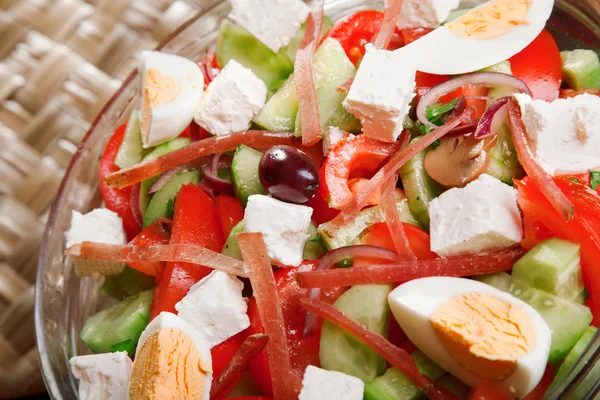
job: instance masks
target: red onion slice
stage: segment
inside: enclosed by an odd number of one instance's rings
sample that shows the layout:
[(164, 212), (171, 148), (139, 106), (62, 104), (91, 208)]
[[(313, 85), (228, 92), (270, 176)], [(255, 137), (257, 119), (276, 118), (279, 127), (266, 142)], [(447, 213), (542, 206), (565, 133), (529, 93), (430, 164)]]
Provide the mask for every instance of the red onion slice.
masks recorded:
[[(323, 256), (313, 271), (328, 270), (337, 263), (345, 259), (352, 257), (365, 257), (373, 259), (383, 260), (393, 262), (398, 262), (402, 258), (395, 252), (387, 249), (369, 245), (354, 245), (335, 249)], [(307, 312), (305, 319), (305, 325), (303, 333), (304, 337), (309, 336), (314, 332), (318, 318), (314, 313)], [(311, 288), (309, 291), (309, 298), (318, 300), (322, 291), (318, 288)]]
[(487, 109), (481, 118), (478, 125), (474, 135), (475, 138), (478, 139), (484, 138), (488, 136), (493, 133), (491, 127), (495, 116), (501, 108), (507, 104), (511, 97), (502, 97), (491, 104)]
[(143, 224), (143, 219), (140, 206), (140, 199), (141, 183), (137, 183), (131, 187), (130, 198), (130, 206), (135, 220), (137, 224), (141, 227)]
[(216, 192), (208, 183), (204, 181), (200, 181), (197, 186), (200, 188), (212, 199), (216, 197)]
[(462, 75), (436, 86), (425, 93), (421, 98), (417, 107), (417, 116), (420, 122), (425, 125), (433, 128), (437, 128), (436, 124), (431, 123), (427, 118), (426, 112), (427, 108), (438, 102), (441, 97), (456, 90), (465, 85), (484, 85), (490, 87), (502, 86), (517, 92), (522, 92), (531, 95), (531, 91), (523, 81), (513, 76), (507, 74), (494, 72), (477, 72), (474, 73)]
[(207, 165), (203, 168), (204, 177), (204, 181), (217, 192), (222, 193), (229, 194), (233, 194), (233, 188), (232, 183), (228, 180), (221, 178)]
[(174, 176), (179, 173), (184, 171), (190, 167), (186, 164), (172, 169), (165, 172), (152, 184), (148, 191), (148, 194), (152, 194), (158, 191)]

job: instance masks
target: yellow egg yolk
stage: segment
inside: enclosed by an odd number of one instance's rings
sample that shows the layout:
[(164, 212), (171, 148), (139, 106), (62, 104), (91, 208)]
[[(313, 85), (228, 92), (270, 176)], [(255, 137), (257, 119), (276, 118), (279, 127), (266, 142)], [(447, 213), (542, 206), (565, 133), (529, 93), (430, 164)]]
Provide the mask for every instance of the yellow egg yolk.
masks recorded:
[(493, 0), (487, 4), (460, 17), (450, 23), (446, 26), (450, 31), (459, 36), (479, 40), (486, 40), (498, 38), (510, 32), (519, 25), (530, 23), (526, 18), (530, 8), (532, 0)]
[(186, 333), (178, 329), (161, 329), (150, 335), (137, 353), (132, 369), (129, 390), (130, 400), (155, 399), (203, 399), (207, 383), (207, 373), (212, 373), (212, 366), (203, 359), (192, 341)]
[(450, 355), (465, 369), (483, 379), (495, 381), (503, 380), (511, 376), (517, 366), (517, 361), (524, 356), (536, 345), (536, 335), (531, 319), (523, 308), (491, 295), (484, 293), (467, 293), (455, 297), (438, 306), (430, 316), (430, 322), (436, 334)]
[(141, 124), (142, 134), (147, 138), (149, 131), (152, 113), (152, 109), (161, 105), (166, 104), (174, 100), (178, 96), (182, 89), (182, 85), (180, 81), (164, 74), (156, 68), (152, 68), (147, 70), (144, 77), (143, 90), (142, 115)]

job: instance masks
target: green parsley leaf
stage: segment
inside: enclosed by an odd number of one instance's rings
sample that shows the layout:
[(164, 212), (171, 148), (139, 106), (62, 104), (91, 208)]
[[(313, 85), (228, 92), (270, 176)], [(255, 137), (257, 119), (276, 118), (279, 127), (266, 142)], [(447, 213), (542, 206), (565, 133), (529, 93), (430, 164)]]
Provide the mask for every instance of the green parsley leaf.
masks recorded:
[(168, 218), (172, 218), (174, 215), (174, 199), (169, 199), (167, 203), (167, 216)]
[(430, 149), (434, 150), (438, 147), (439, 147), (441, 143), (439, 142), (441, 141), (437, 140), (430, 145)]
[(127, 339), (127, 340), (117, 343), (111, 346), (111, 352), (119, 352), (126, 351), (130, 357), (134, 357), (133, 356), (135, 352), (136, 343), (131, 339)]
[(580, 180), (574, 177), (569, 177), (569, 179), (572, 183), (573, 182), (581, 184)]
[(599, 186), (600, 188), (600, 171), (590, 171), (590, 187), (594, 190), (598, 189)]
[(443, 117), (454, 109), (458, 103), (458, 99), (457, 98), (447, 103), (438, 103), (433, 105), (426, 108), (426, 118), (431, 122), (436, 125), (440, 126), (444, 124)]
[(420, 124), (418, 126), (421, 136), (423, 136), (431, 132), (432, 128), (428, 126)]
[(339, 267), (344, 268), (348, 268), (352, 266), (353, 265), (353, 261), (352, 258), (345, 258), (347, 259), (340, 260), (337, 264)]

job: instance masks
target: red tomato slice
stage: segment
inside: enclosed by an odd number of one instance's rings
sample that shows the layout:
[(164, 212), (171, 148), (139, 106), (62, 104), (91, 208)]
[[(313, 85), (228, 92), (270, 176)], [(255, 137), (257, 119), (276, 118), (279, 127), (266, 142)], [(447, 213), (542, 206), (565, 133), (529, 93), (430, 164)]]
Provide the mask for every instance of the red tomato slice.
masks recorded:
[[(365, 45), (370, 42), (380, 29), (384, 16), (382, 12), (371, 10), (366, 10), (357, 12), (337, 22), (327, 33), (323, 39), (328, 38), (333, 38), (339, 41), (351, 61), (357, 66), (365, 53)], [(388, 47), (389, 50), (397, 49), (403, 45), (400, 31), (396, 28), (395, 33)]]
[(316, 192), (318, 193), (310, 200), (303, 205), (310, 206), (313, 210), (312, 219), (319, 225), (323, 223), (331, 220), (338, 215), (340, 211), (329, 207), (328, 203), (323, 199), (320, 192)]
[(550, 32), (543, 30), (537, 38), (528, 46), (510, 59), (513, 75), (526, 83), (532, 92), (534, 98), (550, 101), (554, 100), (558, 98), (562, 80), (562, 62), (558, 46)]
[(544, 395), (547, 391), (551, 384), (554, 378), (555, 373), (549, 365), (546, 369), (544, 374), (541, 380), (532, 392), (531, 392), (524, 397), (523, 400), (541, 400)]
[[(217, 345), (211, 349), (212, 364), (213, 370), (213, 377), (219, 377), (225, 368), (240, 348), (248, 335), (247, 330), (244, 330)], [(224, 391), (221, 395), (226, 395), (235, 385), (234, 383), (228, 390)]]
[(509, 400), (497, 391), (499, 390), (494, 387), (492, 383), (485, 381), (479, 385), (471, 390), (468, 397), (468, 400)]
[[(166, 221), (170, 225), (170, 221), (163, 219), (158, 219), (139, 233), (130, 243), (137, 246), (143, 246), (164, 245), (169, 244), (171, 234), (170, 233), (170, 226), (167, 227)], [(141, 262), (130, 262), (129, 266), (139, 271), (151, 276), (158, 276), (162, 274), (165, 266), (165, 262), (155, 262), (149, 261)]]
[[(320, 324), (313, 335), (306, 337), (302, 336), (305, 321), (306, 311), (300, 303), (300, 299), (307, 296), (308, 290), (299, 287), (294, 274), (297, 270), (313, 270), (317, 262), (304, 262), (301, 266), (293, 268), (277, 269), (274, 273), (284, 316), (286, 332), (292, 365), (297, 374), (301, 376), (308, 365), (319, 366)], [(271, 376), (268, 362), (266, 348), (250, 362), (249, 373), (258, 387), (263, 393), (272, 395)], [(258, 311), (256, 300), (252, 296), (248, 306), (248, 313), (251, 325), (248, 329), (248, 335), (264, 332)], [(332, 303), (344, 289), (337, 289), (330, 291), (323, 291), (323, 300)]]
[[(411, 224), (403, 223), (404, 230), (412, 250), (419, 260), (431, 260), (437, 258), (437, 255), (430, 250), (430, 237), (428, 233), (417, 227)], [(386, 223), (377, 223), (368, 228), (366, 232), (361, 238), (361, 243), (385, 248), (390, 250), (395, 251), (395, 248)]]
[(404, 41), (404, 45), (407, 45), (419, 39), (424, 36), (433, 31), (433, 29), (429, 28), (414, 28), (410, 29), (405, 29), (401, 30), (401, 35)]
[(220, 221), (224, 237), (228, 236), (234, 226), (238, 224), (244, 217), (244, 210), (238, 199), (232, 196), (219, 195), (212, 199)]
[[(170, 243), (175, 244), (183, 243), (201, 245), (211, 250), (220, 252), (224, 244), (222, 229), (216, 212), (210, 197), (200, 188), (192, 184), (188, 184), (181, 187), (175, 201), (172, 233)], [(151, 320), (162, 311), (176, 313), (175, 306), (187, 293), (192, 285), (212, 272), (210, 268), (193, 264), (168, 262), (163, 275), (155, 291), (152, 306)]]
[(116, 130), (108, 142), (101, 157), (99, 168), (100, 191), (106, 205), (106, 208), (116, 213), (121, 217), (128, 240), (132, 240), (141, 229), (140, 225), (137, 223), (132, 210), (130, 201), (131, 193), (131, 187), (121, 189), (117, 189), (104, 184), (103, 178), (112, 173), (121, 170), (114, 162), (124, 137), (126, 127), (126, 123)]

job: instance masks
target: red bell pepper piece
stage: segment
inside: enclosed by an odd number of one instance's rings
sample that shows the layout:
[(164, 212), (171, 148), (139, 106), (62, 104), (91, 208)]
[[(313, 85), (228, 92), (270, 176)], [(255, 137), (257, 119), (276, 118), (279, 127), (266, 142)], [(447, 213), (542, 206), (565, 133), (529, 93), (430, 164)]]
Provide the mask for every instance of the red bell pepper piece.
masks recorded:
[[(181, 188), (175, 200), (173, 225), (170, 244), (192, 244), (199, 245), (214, 251), (221, 251), (224, 244), (224, 237), (217, 213), (210, 198), (203, 190), (189, 183)], [(212, 272), (210, 268), (193, 264), (168, 262), (163, 275), (155, 291), (152, 306), (151, 320), (161, 312), (165, 311), (176, 313), (175, 306), (187, 293), (192, 285)]]
[(120, 169), (114, 162), (124, 137), (126, 128), (126, 124), (123, 125), (117, 129), (107, 143), (100, 161), (99, 169), (100, 191), (105, 203), (106, 208), (118, 214), (123, 221), (123, 226), (127, 236), (128, 240), (133, 240), (142, 227), (138, 224), (131, 208), (130, 200), (131, 194), (131, 187), (119, 189), (106, 185), (103, 181), (104, 177)]
[[(403, 223), (404, 230), (410, 246), (418, 260), (433, 260), (438, 256), (430, 250), (430, 237), (428, 233), (417, 227), (411, 224)], [(377, 223), (368, 228), (365, 233), (361, 238), (361, 243), (384, 248), (394, 251), (396, 251), (388, 228), (385, 222)]]
[[(211, 349), (212, 364), (213, 370), (213, 377), (217, 377), (221, 375), (229, 363), (238, 351), (248, 336), (248, 329), (247, 329), (231, 337), (225, 341), (217, 345)], [(223, 393), (228, 394), (238, 381), (236, 381), (230, 387), (223, 391)]]
[(224, 237), (228, 236), (234, 226), (238, 224), (244, 217), (244, 210), (238, 199), (232, 196), (219, 195), (212, 199), (220, 221)]
[(360, 136), (344, 138), (334, 146), (320, 170), (320, 184), (319, 193), (329, 204), (331, 208), (342, 209), (352, 197), (352, 193), (348, 185), (349, 178), (362, 177), (370, 178), (387, 158), (398, 148), (396, 143), (384, 143), (361, 134)]
[(486, 380), (479, 385), (471, 390), (469, 393), (468, 400), (509, 400), (501, 394), (494, 386), (494, 385)]
[[(164, 245), (169, 244), (171, 233), (171, 221), (164, 219), (157, 219), (150, 225), (141, 231), (130, 243), (133, 245), (147, 247), (145, 246)], [(139, 261), (141, 262), (130, 262), (129, 266), (149, 276), (160, 276), (165, 266), (165, 262)]]

